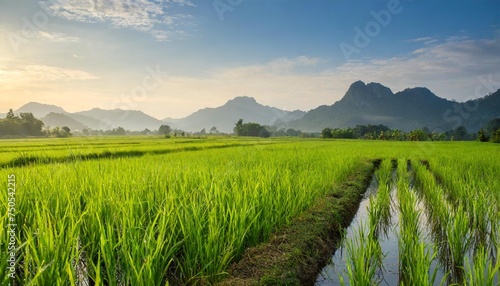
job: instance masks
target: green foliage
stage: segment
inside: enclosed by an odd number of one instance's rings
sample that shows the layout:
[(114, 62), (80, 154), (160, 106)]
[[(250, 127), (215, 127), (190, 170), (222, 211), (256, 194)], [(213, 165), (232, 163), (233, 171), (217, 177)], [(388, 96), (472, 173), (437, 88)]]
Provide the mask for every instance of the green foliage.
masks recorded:
[(171, 131), (172, 131), (170, 126), (168, 125), (161, 125), (158, 130), (158, 133), (166, 137), (170, 135)]
[(499, 129), (493, 132), (490, 139), (493, 143), (500, 143), (500, 127)]
[[(436, 133), (438, 132), (431, 133), (426, 126), (422, 129), (416, 129), (407, 133), (397, 129), (393, 130), (386, 126), (382, 125), (373, 125), (369, 124), (367, 125), (357, 125), (353, 128), (348, 128), (344, 129), (338, 128), (333, 129), (328, 127), (323, 129), (321, 133), (322, 138), (354, 139), (384, 140), (405, 141), (405, 140), (414, 141), (443, 141), (449, 139), (446, 133)], [(449, 131), (448, 134), (454, 134), (454, 131)]]
[(235, 124), (234, 131), (237, 136), (243, 136), (258, 137), (267, 138), (271, 136), (271, 133), (263, 126), (257, 123), (243, 123), (243, 119), (239, 119), (237, 123)]
[(454, 140), (462, 141), (466, 139), (468, 134), (465, 127), (464, 126), (460, 126), (456, 128), (453, 133)]
[(409, 133), (409, 140), (412, 141), (426, 141), (427, 139), (427, 135), (423, 130), (419, 129), (415, 129)]
[(326, 139), (333, 138), (332, 129), (327, 127), (328, 128), (324, 128), (321, 133), (321, 137), (324, 139)]
[(47, 133), (50, 137), (51, 136), (59, 138), (64, 138), (71, 137), (72, 135), (70, 131), (70, 128), (66, 126), (65, 126), (61, 128), (57, 127), (52, 129), (47, 129)]
[[(381, 281), (376, 281), (375, 277), (378, 269), (380, 269), (382, 265), (382, 250), (380, 244), (377, 239), (374, 238), (370, 235), (365, 233), (366, 226), (360, 225), (353, 239), (348, 240), (346, 244), (347, 246), (347, 261), (346, 263), (347, 273), (349, 280), (349, 285), (378, 285)], [(341, 285), (345, 285), (345, 283), (340, 275)]]
[(487, 136), (485, 131), (484, 129), (480, 129), (477, 136), (477, 140), (481, 142), (485, 142), (489, 141), (489, 137)]
[(500, 256), (497, 255), (500, 253), (500, 247), (496, 250), (497, 256), (496, 262), (489, 259), (488, 254), (484, 247), (479, 247), (473, 259), (466, 258), (466, 265), (467, 279), (465, 285), (476, 286), (493, 286), (498, 285), (500, 274)]
[(499, 118), (495, 118), (491, 120), (486, 124), (484, 128), (487, 134), (491, 134), (496, 131), (500, 129), (500, 116)]
[(10, 109), (5, 119), (0, 119), (0, 136), (18, 136), (22, 137), (33, 136), (40, 136), (44, 135), (42, 131), (43, 122), (35, 118), (32, 113), (21, 113), (18, 117), (13, 113), (12, 109)]

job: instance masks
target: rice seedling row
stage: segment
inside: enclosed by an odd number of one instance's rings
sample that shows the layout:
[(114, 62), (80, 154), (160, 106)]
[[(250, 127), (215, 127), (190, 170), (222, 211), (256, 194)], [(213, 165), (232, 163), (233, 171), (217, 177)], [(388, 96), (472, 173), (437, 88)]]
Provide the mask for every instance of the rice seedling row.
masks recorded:
[[(367, 215), (365, 220), (354, 226), (354, 234), (347, 238), (342, 247), (346, 248), (346, 262), (347, 266), (344, 270), (341, 265), (331, 266), (339, 277), (328, 282), (323, 278), (318, 279), (316, 285), (378, 285), (382, 283), (405, 285), (498, 285), (500, 273), (498, 254), (498, 228), (499, 218), (494, 194), (478, 189), (471, 190), (476, 182), (457, 184), (448, 183), (447, 187), (440, 184), (440, 175), (433, 174), (429, 169), (429, 162), (413, 159), (417, 162), (409, 172), (406, 159), (399, 159), (397, 166), (397, 217), (392, 217), (393, 221), (383, 216), (387, 209), (388, 194), (386, 186), (390, 185), (390, 160), (382, 161), (381, 168), (375, 173), (379, 183), (378, 191), (368, 197)], [(393, 280), (394, 266), (385, 256), (393, 256), (393, 252), (398, 253), (397, 265), (397, 281)], [(388, 250), (380, 247), (396, 237), (399, 246)], [(495, 205), (488, 205), (486, 201), (470, 202), (471, 197), (475, 198), (480, 197), (494, 201)], [(486, 181), (479, 184), (496, 183), (491, 175), (491, 169), (487, 169)], [(341, 264), (345, 261), (338, 258), (336, 254), (332, 260), (334, 264)], [(462, 175), (470, 176), (471, 170), (466, 169)], [(414, 176), (417, 186), (410, 186)], [(455, 191), (456, 186), (460, 186), (459, 190)]]

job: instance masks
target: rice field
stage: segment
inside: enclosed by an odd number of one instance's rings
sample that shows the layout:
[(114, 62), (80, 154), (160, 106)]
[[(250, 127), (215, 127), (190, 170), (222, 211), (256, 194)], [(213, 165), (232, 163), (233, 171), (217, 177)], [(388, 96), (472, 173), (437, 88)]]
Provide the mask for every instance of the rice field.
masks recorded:
[[(0, 232), (2, 282), (14, 285), (214, 285), (228, 276), (231, 265), (241, 258), (246, 249), (267, 241), (280, 228), (289, 224), (301, 213), (310, 208), (332, 188), (341, 184), (366, 162), (380, 159), (382, 163), (376, 173), (379, 188), (370, 199), (368, 219), (353, 240), (347, 243), (349, 281), (352, 285), (379, 284), (385, 253), (379, 242), (394, 227), (398, 228), (400, 285), (424, 285), (438, 280), (432, 271), (441, 272), (445, 282), (472, 285), (497, 285), (499, 272), (500, 202), (500, 152), (498, 145), (469, 142), (406, 142), (215, 138), (187, 140), (131, 137), (108, 139), (0, 140), (0, 176), (4, 183), (4, 195), (0, 196)], [(429, 220), (432, 229), (428, 236), (420, 223), (424, 217)], [(393, 201), (397, 201), (398, 221), (393, 218), (395, 213)], [(362, 265), (357, 265), (359, 256), (364, 257)], [(391, 190), (397, 184), (397, 193)], [(412, 168), (407, 170), (408, 159)]]
[(499, 172), (498, 162), (487, 156), (476, 156), (461, 154), (460, 158), (445, 156), (429, 160), (385, 159), (375, 174), (376, 190), (368, 193), (360, 210), (360, 215), (350, 227), (341, 247), (346, 249), (344, 256), (336, 252), (330, 265), (325, 268), (317, 281), (317, 285), (500, 285), (500, 231), (500, 187), (498, 178)]

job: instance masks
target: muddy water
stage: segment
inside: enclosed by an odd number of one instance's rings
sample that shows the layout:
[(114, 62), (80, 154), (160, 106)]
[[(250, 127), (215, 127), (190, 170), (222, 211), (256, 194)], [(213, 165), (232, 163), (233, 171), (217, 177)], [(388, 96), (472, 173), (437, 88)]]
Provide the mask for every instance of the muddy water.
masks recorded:
[[(369, 204), (369, 197), (375, 194), (378, 188), (378, 184), (374, 176), (373, 180), (367, 190), (356, 215), (351, 224), (347, 229), (345, 238), (332, 257), (330, 264), (326, 266), (318, 276), (316, 281), (315, 286), (334, 286), (341, 285), (339, 277), (343, 277), (346, 285), (350, 285), (346, 270), (346, 263), (347, 253), (345, 245), (345, 241), (352, 238), (360, 227), (360, 223), (364, 222), (365, 228), (367, 228), (368, 216), (367, 208)], [(397, 190), (394, 185), (391, 191), (391, 221), (387, 228), (387, 232), (379, 236), (379, 241), (384, 255), (383, 262), (383, 269), (379, 270), (375, 279), (382, 285), (399, 285), (399, 254), (398, 247), (399, 225), (399, 213), (396, 195)], [(430, 230), (427, 216), (423, 205), (420, 201), (417, 206), (421, 213), (420, 222), (420, 228), (422, 232), (422, 240), (426, 243), (431, 254), (433, 253), (432, 244), (433, 246), (432, 234)], [(440, 285), (440, 283), (445, 276), (437, 260), (434, 260), (431, 265), (431, 274), (436, 269), (437, 273), (434, 285)], [(395, 181), (395, 176), (393, 173), (393, 181)]]

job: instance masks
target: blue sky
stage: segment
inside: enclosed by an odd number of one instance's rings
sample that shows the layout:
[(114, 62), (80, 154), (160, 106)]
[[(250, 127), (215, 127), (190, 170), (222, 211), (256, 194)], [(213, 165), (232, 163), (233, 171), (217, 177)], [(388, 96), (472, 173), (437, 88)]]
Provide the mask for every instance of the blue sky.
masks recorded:
[(71, 112), (98, 107), (106, 109), (116, 108), (141, 110), (158, 118), (186, 116), (200, 108), (220, 106), (233, 97), (243, 95), (255, 97), (260, 103), (290, 110), (299, 109), (308, 110), (323, 104), (330, 105), (341, 98), (351, 83), (357, 80), (380, 82), (396, 92), (408, 87), (425, 86), (441, 97), (461, 101), (482, 96), (500, 87), (500, 1), (341, 0), (153, 0), (68, 0), (18, 1), (0, 0), (0, 105), (5, 111), (32, 101), (58, 105)]

